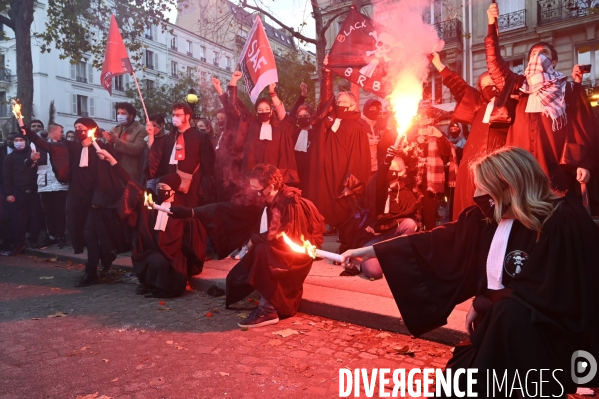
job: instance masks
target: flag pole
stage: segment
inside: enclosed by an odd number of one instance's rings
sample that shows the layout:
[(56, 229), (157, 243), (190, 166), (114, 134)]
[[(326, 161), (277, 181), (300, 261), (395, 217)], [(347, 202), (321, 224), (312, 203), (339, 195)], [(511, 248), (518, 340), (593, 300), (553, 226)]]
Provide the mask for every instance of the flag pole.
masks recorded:
[(149, 123), (150, 123), (149, 118), (145, 104), (140, 88), (138, 81), (136, 77), (135, 71), (132, 71), (132, 74), (140, 97), (146, 118), (146, 122)]

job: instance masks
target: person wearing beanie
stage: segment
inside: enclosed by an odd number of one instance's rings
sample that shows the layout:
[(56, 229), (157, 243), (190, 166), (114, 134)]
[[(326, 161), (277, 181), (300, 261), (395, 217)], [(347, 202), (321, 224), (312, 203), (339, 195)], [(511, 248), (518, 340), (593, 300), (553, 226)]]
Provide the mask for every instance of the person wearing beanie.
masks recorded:
[(37, 247), (37, 241), (42, 221), (42, 211), (40, 198), (37, 192), (37, 159), (40, 157), (29, 148), (27, 139), (21, 132), (13, 136), (13, 144), (14, 150), (5, 157), (3, 164), (3, 194), (7, 202), (14, 204), (13, 212), (9, 216), (9, 224), (11, 231), (10, 250), (2, 254), (12, 256), (20, 254), (26, 248), (25, 239), (28, 223), (30, 236), (29, 238), (30, 246)]
[[(170, 218), (170, 213), (162, 210), (148, 209), (148, 204), (144, 204), (143, 187), (129, 176), (113, 155), (103, 150), (98, 153), (104, 158), (126, 186), (121, 204), (128, 203), (129, 211), (122, 213), (122, 204), (119, 210), (121, 215), (128, 214), (124, 219), (130, 227), (135, 222), (136, 235), (131, 256), (134, 272), (140, 282), (135, 293), (150, 298), (169, 298), (180, 296), (185, 290), (188, 278), (202, 271), (205, 247), (205, 232), (199, 219), (183, 220)], [(181, 184), (181, 178), (176, 172), (162, 176), (159, 180), (153, 202), (167, 209), (182, 204), (178, 191)]]
[(126, 250), (122, 230), (117, 224), (115, 214), (107, 209), (115, 206), (115, 202), (120, 198), (123, 187), (120, 181), (106, 165), (100, 164), (95, 148), (92, 144), (93, 137), (101, 148), (110, 148), (103, 139), (98, 138), (99, 127), (92, 118), (78, 118), (74, 124), (76, 140), (54, 143), (50, 143), (29, 132), (27, 136), (36, 146), (49, 154), (53, 169), (57, 180), (62, 183), (69, 183), (67, 216), (69, 233), (75, 254), (82, 253), (84, 248), (87, 247), (87, 260), (85, 273), (76, 286), (87, 286), (98, 282), (97, 267), (99, 262), (103, 263), (101, 273), (108, 272), (117, 253)]

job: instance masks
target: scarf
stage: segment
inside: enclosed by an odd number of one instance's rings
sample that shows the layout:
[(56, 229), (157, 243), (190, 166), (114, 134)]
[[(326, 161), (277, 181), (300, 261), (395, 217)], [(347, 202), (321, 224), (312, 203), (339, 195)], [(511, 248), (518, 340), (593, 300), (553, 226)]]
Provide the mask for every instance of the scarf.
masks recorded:
[(259, 140), (265, 140), (272, 141), (272, 125), (269, 123), (262, 123), (261, 126), (260, 131), (260, 135)]
[(505, 288), (502, 283), (502, 278), (504, 259), (510, 234), (514, 220), (512, 219), (502, 219), (497, 228), (492, 241), (488, 255), (486, 267), (487, 279), (487, 288), (493, 290), (497, 290)]
[(89, 148), (84, 146), (81, 153), (79, 167), (88, 167), (89, 165)]
[[(154, 228), (154, 230), (158, 230), (165, 231), (167, 223), (169, 219), (169, 214), (160, 210), (158, 210), (158, 211)], [(171, 205), (171, 202), (164, 202), (160, 205), (168, 209), (170, 209)]]
[(541, 112), (552, 119), (552, 130), (555, 131), (560, 129), (567, 124), (567, 120), (565, 98), (565, 89), (567, 81), (567, 77), (554, 69), (549, 58), (541, 54), (537, 54), (529, 63), (524, 74), (526, 78), (521, 89), (525, 93), (530, 94), (527, 105), (526, 112)]
[(332, 126), (331, 125), (331, 129), (334, 133), (335, 132), (339, 129), (342, 119), (338, 118), (335, 118), (335, 119)]
[(173, 147), (169, 164), (173, 165), (177, 165), (179, 161), (185, 160), (185, 140), (183, 134), (179, 132), (174, 146)]
[[(426, 164), (427, 170), (427, 190), (435, 194), (445, 192), (445, 165), (439, 153), (438, 143), (436, 138), (433, 137), (428, 139), (428, 151)], [(455, 148), (450, 144), (449, 172), (448, 179), (450, 188), (451, 187), (455, 186), (455, 179), (457, 167), (456, 161)]]
[(268, 231), (268, 222), (267, 211), (267, 207), (265, 207), (261, 217), (260, 226), (260, 233), (263, 233)]
[(302, 129), (299, 134), (294, 150), (296, 151), (303, 152), (307, 152), (308, 146), (308, 130)]

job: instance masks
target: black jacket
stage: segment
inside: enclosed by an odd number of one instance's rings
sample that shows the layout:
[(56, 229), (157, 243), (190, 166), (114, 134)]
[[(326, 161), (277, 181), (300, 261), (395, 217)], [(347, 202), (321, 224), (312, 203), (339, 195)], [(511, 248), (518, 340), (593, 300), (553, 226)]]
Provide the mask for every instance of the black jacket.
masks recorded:
[(31, 190), (31, 192), (37, 192), (37, 165), (32, 162), (30, 158), (31, 152), (27, 145), (26, 148), (20, 151), (15, 150), (6, 156), (3, 163), (3, 172), (4, 188), (3, 192), (4, 196), (14, 195), (17, 190), (22, 191)]

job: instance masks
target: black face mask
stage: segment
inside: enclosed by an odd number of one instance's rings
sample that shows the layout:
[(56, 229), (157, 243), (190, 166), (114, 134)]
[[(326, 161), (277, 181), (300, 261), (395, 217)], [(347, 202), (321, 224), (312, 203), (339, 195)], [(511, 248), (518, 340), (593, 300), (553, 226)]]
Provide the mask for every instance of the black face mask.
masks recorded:
[(174, 194), (174, 190), (171, 190), (157, 189), (157, 198), (156, 202), (157, 204), (161, 204), (165, 201), (172, 197)]
[(202, 128), (203, 129), (199, 129), (199, 132), (205, 134), (207, 133), (206, 129)]
[(259, 122), (265, 123), (269, 121), (271, 116), (271, 113), (269, 112), (262, 112), (257, 114)]
[(88, 131), (86, 130), (75, 130), (75, 135), (78, 140), (82, 142), (83, 141), (87, 138), (88, 138)]
[(494, 86), (487, 86), (482, 89), (482, 94), (484, 98), (488, 101), (489, 101), (496, 96), (497, 96), (498, 92), (497, 88)]
[(368, 110), (364, 112), (364, 114), (368, 119), (373, 121), (377, 119), (380, 113), (380, 111), (376, 110)]
[[(484, 216), (490, 219), (494, 219), (495, 202), (489, 194), (484, 194), (486, 195), (474, 196), (473, 200), (476, 204), (481, 210)], [(509, 204), (502, 209), (501, 215), (505, 214), (509, 208)]]
[(349, 112), (349, 107), (345, 106), (342, 106), (335, 104), (335, 112), (337, 116), (342, 116), (344, 113)]
[(300, 128), (305, 129), (309, 127), (311, 122), (311, 118), (309, 117), (298, 117), (297, 119), (297, 123)]

